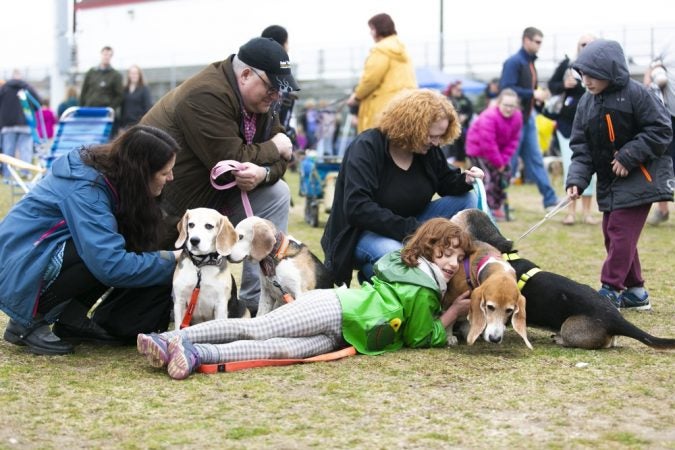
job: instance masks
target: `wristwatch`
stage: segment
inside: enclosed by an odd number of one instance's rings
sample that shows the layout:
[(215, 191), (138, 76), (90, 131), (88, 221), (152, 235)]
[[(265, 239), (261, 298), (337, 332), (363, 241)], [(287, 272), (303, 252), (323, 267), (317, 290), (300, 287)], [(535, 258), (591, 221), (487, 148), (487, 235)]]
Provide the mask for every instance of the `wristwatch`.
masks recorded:
[(265, 178), (265, 182), (269, 182), (270, 180), (270, 175), (271, 171), (269, 167), (265, 166), (264, 167), (264, 168), (266, 172)]

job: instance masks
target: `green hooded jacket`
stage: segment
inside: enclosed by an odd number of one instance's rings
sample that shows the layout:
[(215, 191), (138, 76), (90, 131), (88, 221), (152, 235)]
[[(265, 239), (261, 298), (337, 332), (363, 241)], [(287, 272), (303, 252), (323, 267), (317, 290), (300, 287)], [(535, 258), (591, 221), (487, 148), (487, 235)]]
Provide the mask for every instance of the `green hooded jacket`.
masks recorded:
[(446, 346), (446, 331), (438, 317), (441, 313), (441, 289), (438, 282), (419, 267), (410, 268), (401, 261), (400, 250), (384, 255), (375, 265), (375, 275), (370, 283), (364, 283), (360, 289), (337, 289), (336, 293), (341, 303), (343, 312), (343, 337), (350, 344), (354, 346), (359, 353), (373, 355), (397, 350), (404, 346), (413, 348)]

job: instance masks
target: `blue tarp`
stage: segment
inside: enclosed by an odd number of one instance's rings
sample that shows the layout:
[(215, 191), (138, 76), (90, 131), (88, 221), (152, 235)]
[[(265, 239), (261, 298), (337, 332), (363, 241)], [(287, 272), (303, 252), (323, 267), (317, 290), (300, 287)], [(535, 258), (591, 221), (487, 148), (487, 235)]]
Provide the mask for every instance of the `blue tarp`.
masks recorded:
[(418, 85), (421, 88), (437, 89), (441, 91), (445, 90), (448, 85), (455, 81), (461, 81), (463, 90), (465, 94), (479, 94), (485, 89), (486, 83), (466, 77), (467, 76), (448, 74), (436, 68), (426, 66), (415, 68)]

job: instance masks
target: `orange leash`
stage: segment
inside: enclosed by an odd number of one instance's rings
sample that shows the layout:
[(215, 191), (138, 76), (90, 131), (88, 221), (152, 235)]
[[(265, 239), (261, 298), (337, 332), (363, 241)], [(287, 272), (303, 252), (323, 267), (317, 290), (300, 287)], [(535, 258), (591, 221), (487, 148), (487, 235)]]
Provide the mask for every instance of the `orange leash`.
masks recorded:
[(180, 329), (182, 329), (190, 326), (190, 323), (194, 313), (197, 303), (199, 295), (200, 289), (201, 275), (201, 271), (198, 269), (197, 274), (198, 278), (197, 283), (192, 293), (190, 301), (187, 308), (180, 326)]
[(261, 367), (278, 366), (283, 366), (302, 363), (321, 362), (331, 361), (341, 359), (347, 357), (356, 355), (357, 353), (354, 347), (350, 346), (340, 350), (322, 354), (312, 357), (301, 359), (265, 359), (238, 361), (224, 363), (210, 364), (202, 364), (197, 369), (198, 373), (212, 374), (226, 372), (232, 372), (241, 370)]

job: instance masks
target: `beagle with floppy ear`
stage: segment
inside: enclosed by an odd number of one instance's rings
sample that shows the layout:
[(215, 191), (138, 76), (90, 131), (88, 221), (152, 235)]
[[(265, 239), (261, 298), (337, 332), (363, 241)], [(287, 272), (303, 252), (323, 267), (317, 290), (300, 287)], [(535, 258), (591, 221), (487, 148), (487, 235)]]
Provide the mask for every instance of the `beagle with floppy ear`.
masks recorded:
[(301, 294), (310, 290), (332, 288), (334, 284), (333, 276), (310, 250), (306, 245), (279, 231), (271, 221), (253, 216), (243, 220), (237, 225), (235, 230), (239, 239), (233, 247), (228, 259), (232, 262), (238, 263), (248, 258), (259, 263), (260, 269), (261, 292), (258, 307), (257, 316), (261, 316), (296, 298)]
[(184, 249), (178, 259), (173, 279), (174, 319), (175, 329), (210, 320), (231, 317), (249, 317), (247, 309), (238, 303), (236, 296), (236, 287), (226, 258), (236, 241), (237, 236), (233, 226), (227, 217), (212, 209), (206, 208), (188, 209), (177, 226), (179, 234), (175, 247)]
[(590, 286), (579, 283), (567, 277), (541, 269), (533, 262), (521, 256), (513, 247), (513, 242), (503, 236), (487, 214), (478, 209), (467, 209), (454, 216), (451, 220), (464, 228), (473, 238), (489, 243), (497, 248), (515, 271), (518, 278), (518, 285), (522, 293), (527, 299), (526, 308), (528, 325), (550, 330), (556, 333), (553, 337), (556, 343), (566, 347), (574, 347), (586, 349), (599, 349), (615, 346), (616, 336), (625, 336), (639, 341), (648, 346), (659, 349), (675, 349), (675, 339), (656, 337), (639, 328), (624, 318), (614, 305)]
[(471, 289), (471, 301), (468, 317), (469, 329), (466, 335), (467, 344), (472, 345), (481, 334), (486, 342), (499, 343), (503, 340), (506, 323), (510, 320), (515, 331), (521, 336), (528, 348), (533, 349), (526, 334), (526, 308), (525, 297), (519, 293), (514, 270), (502, 260), (499, 251), (488, 244), (478, 241), (474, 241), (475, 251), (468, 256), (448, 284), (448, 289), (444, 298), (444, 307), (449, 306), (448, 302), (467, 290)]

